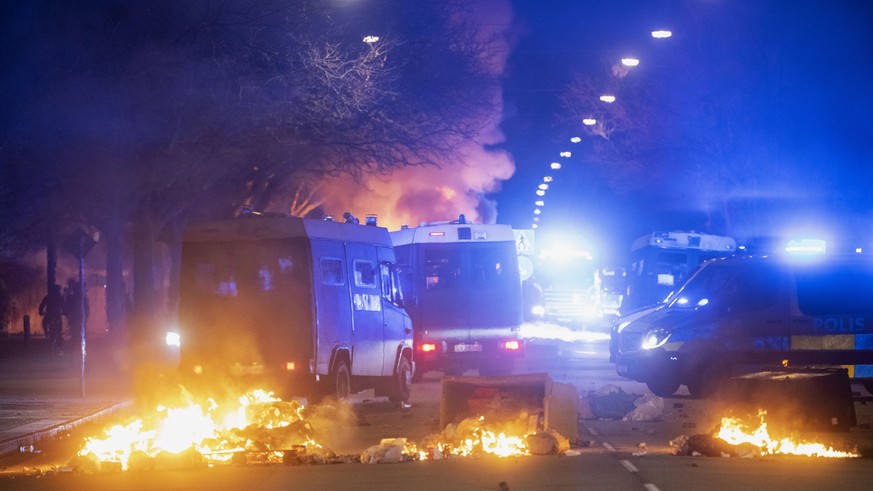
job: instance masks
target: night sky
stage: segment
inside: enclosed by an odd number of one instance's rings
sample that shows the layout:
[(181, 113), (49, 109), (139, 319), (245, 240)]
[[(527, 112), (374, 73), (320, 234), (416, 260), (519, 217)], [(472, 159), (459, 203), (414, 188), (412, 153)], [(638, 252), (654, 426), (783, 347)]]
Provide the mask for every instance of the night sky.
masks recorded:
[[(539, 233), (574, 230), (607, 250), (622, 250), (635, 236), (657, 229), (688, 229), (736, 235), (741, 241), (795, 234), (822, 235), (843, 246), (873, 246), (873, 208), (871, 160), (873, 145), (873, 3), (860, 1), (763, 1), (691, 0), (687, 1), (513, 2), (516, 43), (509, 58), (504, 89), (505, 148), (512, 153), (518, 170), (494, 197), (498, 204), (498, 221), (522, 228), (532, 223), (536, 187), (545, 175), (554, 176), (541, 217)], [(608, 177), (611, 170), (591, 165), (592, 140), (580, 122), (562, 120), (559, 98), (575, 75), (606, 81), (611, 66), (628, 54), (640, 58), (640, 66), (630, 70), (625, 80), (644, 85), (657, 103), (660, 148), (643, 164), (651, 173), (624, 176), (618, 183)], [(652, 39), (652, 29), (672, 29), (671, 39)], [(554, 173), (548, 169), (552, 161), (561, 161), (564, 168)], [(561, 151), (573, 151), (570, 159), (558, 158)], [(579, 144), (569, 142), (576, 135), (583, 137)]]
[[(389, 176), (368, 176), (366, 183), (331, 182), (321, 188), (334, 191), (325, 197), (331, 212), (379, 213), (387, 226), (453, 218), (460, 212), (481, 221), (496, 221), (525, 229), (532, 225), (536, 189), (546, 175), (554, 178), (544, 200), (538, 236), (557, 231), (575, 233), (602, 251), (601, 256), (620, 256), (636, 236), (656, 230), (681, 229), (733, 235), (743, 242), (801, 234), (828, 237), (837, 249), (873, 248), (873, 211), (871, 158), (873, 148), (873, 2), (854, 0), (612, 0), (606, 1), (478, 0), (465, 12), (482, 33), (501, 36), (500, 49), (487, 64), (495, 68), (503, 105), (488, 116), (481, 138), (460, 150), (468, 159), (464, 166), (411, 167)], [(140, 146), (149, 143), (143, 121), (162, 121), (164, 114), (143, 103), (106, 115), (82, 102), (84, 110), (61, 96), (78, 91), (70, 80), (50, 78), (54, 65), (28, 53), (72, 53), (89, 48), (49, 36), (36, 13), (52, 14), (60, 2), (20, 2), (6, 12), (1, 25), (10, 40), (0, 50), (8, 71), (1, 79), (4, 130), (20, 128), (25, 116), (59, 130), (47, 133), (38, 148), (49, 148), (62, 132), (90, 131), (99, 148), (128, 138)], [(630, 132), (623, 141), (638, 152), (631, 161), (602, 151), (612, 143), (589, 133), (562, 101), (574, 81), (587, 80), (614, 92), (620, 103), (633, 103), (627, 117), (651, 137), (644, 140)], [(365, 33), (413, 35), (434, 20), (386, 1), (341, 1), (336, 15), (353, 18), (361, 29), (348, 31), (343, 43), (358, 44)], [(61, 87), (58, 105), (37, 100), (30, 75), (40, 74), (46, 87)], [(642, 61), (619, 79), (610, 73), (622, 57), (631, 55)], [(129, 80), (122, 77), (115, 85), (88, 92), (101, 103)], [(451, 81), (452, 67), (431, 67), (444, 80)], [(654, 29), (671, 29), (671, 39), (653, 39)], [(146, 44), (130, 46), (132, 53), (148, 52)], [(73, 33), (82, 26), (66, 25), (66, 18), (58, 24)], [(425, 82), (413, 97), (428, 97)], [(34, 103), (51, 110), (33, 115)], [(564, 166), (555, 173), (548, 167), (557, 160)], [(108, 139), (101, 123), (117, 131)], [(178, 72), (164, 77), (171, 87)], [(77, 57), (61, 55), (60, 62)]]

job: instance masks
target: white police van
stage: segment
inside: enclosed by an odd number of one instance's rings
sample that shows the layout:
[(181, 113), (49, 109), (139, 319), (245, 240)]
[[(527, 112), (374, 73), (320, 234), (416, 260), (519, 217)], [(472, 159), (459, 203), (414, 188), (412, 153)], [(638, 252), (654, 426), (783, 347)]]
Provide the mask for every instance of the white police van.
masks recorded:
[(523, 321), (522, 295), (515, 236), (510, 226), (503, 224), (473, 224), (461, 214), (457, 220), (427, 223), (390, 232), (399, 264), (409, 266), (413, 278), (412, 293), (414, 301), (407, 302), (407, 309), (415, 326), (414, 340), (417, 380), (427, 371), (441, 370), (448, 375), (459, 375), (470, 369), (477, 369), (481, 375), (505, 375), (511, 373), (516, 360), (524, 356), (524, 343), (520, 336), (520, 328)]
[(848, 368), (850, 376), (873, 389), (873, 259), (859, 255), (835, 256), (816, 255), (801, 258), (781, 256), (735, 257), (712, 260), (702, 265), (669, 299), (665, 305), (629, 322), (618, 334), (616, 365), (618, 374), (647, 384), (650, 390), (659, 395), (671, 395), (684, 383), (693, 396), (707, 396), (717, 389), (719, 380), (731, 374), (749, 372), (775, 366), (802, 367), (842, 366)]

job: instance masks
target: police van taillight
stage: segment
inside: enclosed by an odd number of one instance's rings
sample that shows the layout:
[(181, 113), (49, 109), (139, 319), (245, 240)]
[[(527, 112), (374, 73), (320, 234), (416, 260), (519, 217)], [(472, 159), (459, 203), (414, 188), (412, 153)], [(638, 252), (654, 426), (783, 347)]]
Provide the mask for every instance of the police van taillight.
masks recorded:
[(434, 343), (423, 343), (419, 345), (419, 350), (423, 352), (433, 352), (437, 351), (437, 345)]
[(521, 349), (522, 345), (519, 340), (507, 340), (502, 343), (502, 349), (509, 351), (517, 351)]

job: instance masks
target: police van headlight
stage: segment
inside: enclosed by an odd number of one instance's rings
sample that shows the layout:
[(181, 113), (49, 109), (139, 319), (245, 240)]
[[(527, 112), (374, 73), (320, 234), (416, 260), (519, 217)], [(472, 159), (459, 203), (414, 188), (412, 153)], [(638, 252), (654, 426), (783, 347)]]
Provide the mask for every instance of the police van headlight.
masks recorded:
[(531, 309), (531, 310), (532, 315), (539, 317), (541, 317), (545, 315), (545, 308), (541, 305), (534, 305)]
[(663, 330), (654, 330), (646, 333), (642, 340), (641, 349), (648, 350), (658, 348), (664, 345), (670, 336), (670, 333)]
[(175, 331), (168, 331), (165, 335), (165, 342), (167, 346), (180, 347), (181, 343), (181, 337), (179, 333)]

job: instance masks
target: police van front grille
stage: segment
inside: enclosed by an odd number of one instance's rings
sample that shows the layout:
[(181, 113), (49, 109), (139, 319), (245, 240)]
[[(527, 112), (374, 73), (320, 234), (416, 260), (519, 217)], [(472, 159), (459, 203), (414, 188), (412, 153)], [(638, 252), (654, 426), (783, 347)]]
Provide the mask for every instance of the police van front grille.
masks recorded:
[(619, 337), (619, 352), (631, 352), (639, 350), (641, 345), (642, 337), (642, 333), (622, 333)]

